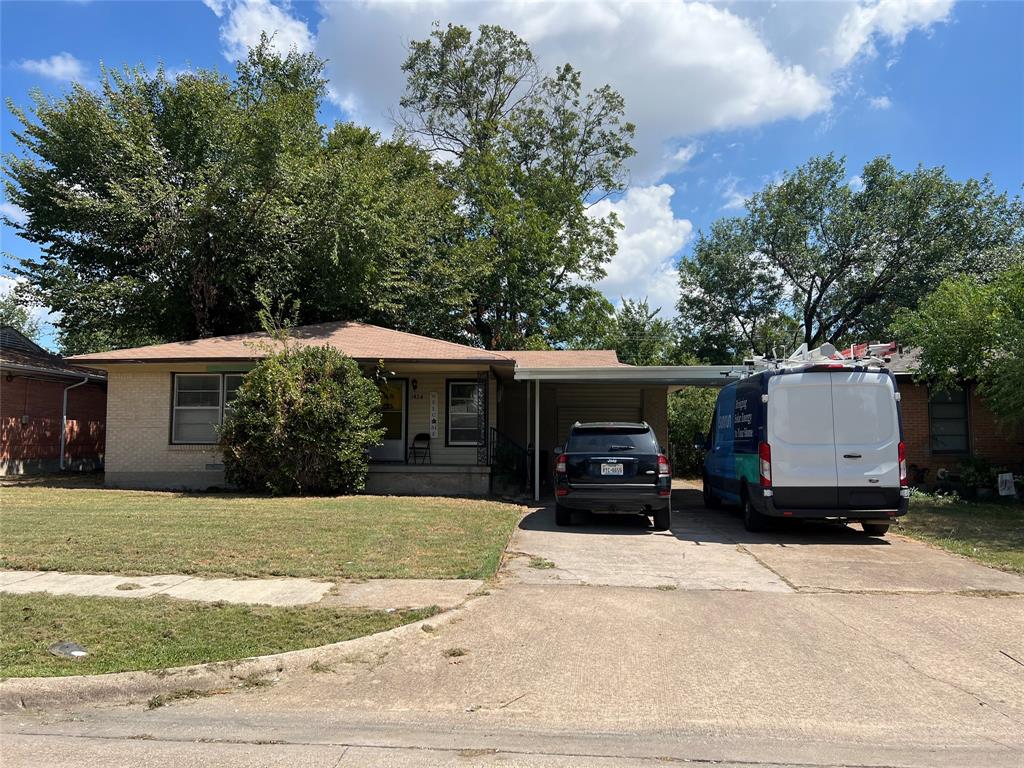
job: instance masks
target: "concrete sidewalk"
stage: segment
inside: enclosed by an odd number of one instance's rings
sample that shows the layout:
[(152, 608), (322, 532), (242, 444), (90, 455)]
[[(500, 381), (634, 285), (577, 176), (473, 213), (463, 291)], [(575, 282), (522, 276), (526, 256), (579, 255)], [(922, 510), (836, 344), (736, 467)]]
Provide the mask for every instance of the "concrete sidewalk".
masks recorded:
[(428, 607), (450, 608), (459, 604), (483, 585), (480, 580), (416, 580), (386, 579), (363, 582), (337, 582), (298, 578), (256, 578), (252, 579), (208, 578), (179, 574), (147, 576), (127, 576), (115, 574), (75, 574), (35, 571), (0, 571), (0, 591), (15, 594), (42, 592), (59, 595), (141, 598), (163, 595), (184, 600), (278, 606), (321, 605), (325, 607), (362, 608), (381, 610)]

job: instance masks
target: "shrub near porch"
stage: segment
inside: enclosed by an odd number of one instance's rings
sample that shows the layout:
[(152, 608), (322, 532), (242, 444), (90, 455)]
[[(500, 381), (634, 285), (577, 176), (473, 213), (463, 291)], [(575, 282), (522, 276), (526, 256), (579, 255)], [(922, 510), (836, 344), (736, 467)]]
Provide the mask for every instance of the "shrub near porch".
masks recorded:
[(136, 574), (182, 573), (213, 576), (295, 576), (329, 578), (487, 578), (496, 572), (504, 547), (523, 510), (517, 505), (489, 501), (422, 497), (376, 497), (372, 496), (277, 498), (230, 494), (191, 494), (34, 486), (11, 486), (0, 489), (0, 526), (4, 530), (0, 568)]

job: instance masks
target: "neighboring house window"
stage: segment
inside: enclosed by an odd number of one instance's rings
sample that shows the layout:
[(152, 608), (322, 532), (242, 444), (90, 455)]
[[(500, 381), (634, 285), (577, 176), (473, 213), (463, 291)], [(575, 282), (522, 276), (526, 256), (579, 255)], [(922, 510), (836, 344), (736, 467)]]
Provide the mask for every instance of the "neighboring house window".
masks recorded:
[(175, 444), (214, 444), (218, 442), (217, 426), (222, 423), (225, 410), (229, 410), (245, 374), (173, 374), (173, 397), (171, 442)]
[(477, 383), (473, 381), (449, 381), (448, 385), (447, 410), (447, 440), (449, 445), (477, 446), (478, 442), (478, 414), (480, 403), (477, 392)]
[(962, 389), (950, 390), (929, 389), (929, 427), (931, 452), (938, 454), (965, 454), (969, 452), (968, 435), (968, 409), (966, 391)]

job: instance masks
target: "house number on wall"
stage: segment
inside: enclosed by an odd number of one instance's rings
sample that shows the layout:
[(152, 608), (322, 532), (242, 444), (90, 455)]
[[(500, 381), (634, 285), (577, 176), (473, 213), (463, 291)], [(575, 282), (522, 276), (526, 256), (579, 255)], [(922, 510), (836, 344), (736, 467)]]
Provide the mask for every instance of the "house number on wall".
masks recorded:
[(436, 439), (438, 436), (438, 394), (435, 392), (430, 392), (430, 415), (429, 432), (431, 439)]

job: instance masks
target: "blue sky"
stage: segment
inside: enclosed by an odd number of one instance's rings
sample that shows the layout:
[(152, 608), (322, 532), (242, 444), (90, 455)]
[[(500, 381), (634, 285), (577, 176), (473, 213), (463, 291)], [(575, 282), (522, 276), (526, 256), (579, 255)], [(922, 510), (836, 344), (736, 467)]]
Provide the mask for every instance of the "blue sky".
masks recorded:
[[(388, 110), (396, 105), (402, 88), (401, 62), (407, 40), (425, 37), (434, 19), (468, 24), (500, 23), (527, 38), (545, 68), (568, 60), (582, 70), (588, 87), (609, 82), (625, 95), (628, 116), (638, 124), (637, 155), (631, 166), (631, 186), (623, 197), (603, 203), (596, 212), (616, 210), (625, 224), (618, 253), (601, 285), (610, 298), (647, 296), (668, 315), (675, 300), (675, 264), (688, 253), (696, 232), (741, 209), (743, 197), (814, 154), (832, 151), (847, 157), (851, 179), (872, 156), (888, 153), (899, 167), (944, 165), (955, 179), (990, 174), (998, 187), (1017, 194), (1024, 174), (1024, 2), (977, 3), (876, 1), (815, 3), (625, 3), (615, 2), (515, 3), (413, 2), (318, 3), (275, 0), (196, 0), (192, 2), (1, 2), (0, 7), (0, 84), (5, 98), (26, 105), (31, 88), (56, 96), (74, 79), (95, 84), (101, 66), (163, 63), (170, 71), (208, 66), (231, 72), (231, 58), (268, 30), (280, 46), (314, 51), (327, 59), (332, 96), (323, 109), (324, 120), (352, 119), (389, 132)], [(6, 226), (2, 230), (3, 265), (38, 252)], [(13, 151), (11, 116), (4, 112), (2, 151)]]

